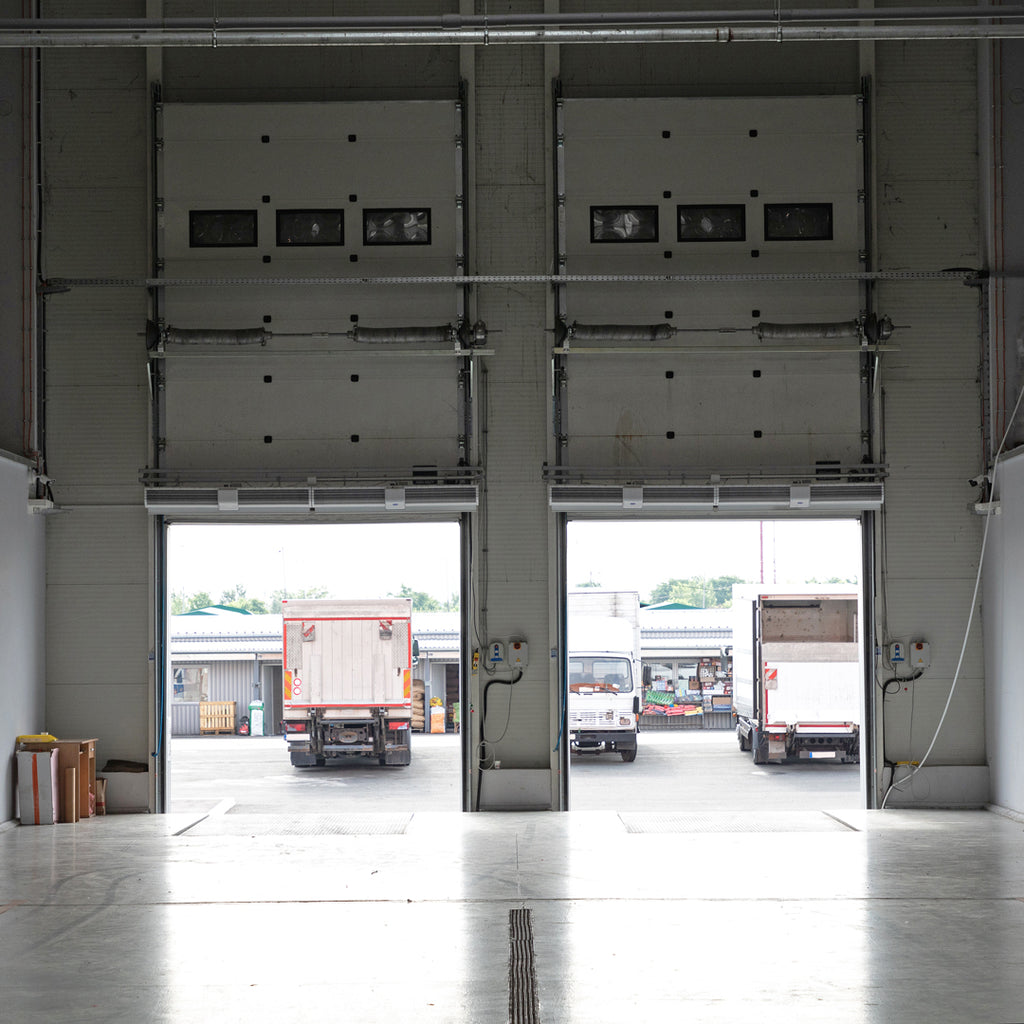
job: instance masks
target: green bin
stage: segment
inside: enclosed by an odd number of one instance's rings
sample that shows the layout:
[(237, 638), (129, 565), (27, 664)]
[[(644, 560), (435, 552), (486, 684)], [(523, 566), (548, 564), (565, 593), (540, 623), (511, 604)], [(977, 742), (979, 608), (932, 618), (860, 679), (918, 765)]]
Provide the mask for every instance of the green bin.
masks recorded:
[(261, 700), (253, 700), (249, 705), (249, 714), (250, 736), (264, 736), (264, 702)]

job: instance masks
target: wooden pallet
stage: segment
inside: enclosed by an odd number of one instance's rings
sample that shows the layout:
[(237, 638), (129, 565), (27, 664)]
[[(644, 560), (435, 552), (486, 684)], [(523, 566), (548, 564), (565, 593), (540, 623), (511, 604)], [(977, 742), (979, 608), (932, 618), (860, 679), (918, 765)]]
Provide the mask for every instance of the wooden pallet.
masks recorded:
[(202, 701), (200, 705), (200, 734), (235, 733), (235, 701)]

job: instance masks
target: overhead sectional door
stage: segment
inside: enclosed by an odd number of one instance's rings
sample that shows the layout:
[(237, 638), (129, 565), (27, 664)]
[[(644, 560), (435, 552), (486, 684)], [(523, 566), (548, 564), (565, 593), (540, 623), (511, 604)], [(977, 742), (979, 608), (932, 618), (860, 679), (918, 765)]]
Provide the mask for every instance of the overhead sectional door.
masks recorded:
[(159, 290), (158, 321), (148, 330), (155, 405), (156, 461), (161, 469), (182, 478), (244, 468), (305, 483), (306, 475), (372, 467), (455, 466), (467, 455), (463, 399), (469, 363), (459, 354), (464, 292), (454, 279), (462, 268), (461, 109), (455, 102), (358, 102), (275, 104), (165, 104), (158, 111), (157, 270), (166, 283)]
[(568, 278), (559, 295), (560, 334), (555, 353), (562, 373), (557, 426), (561, 465), (622, 471), (671, 466), (687, 480), (713, 481), (715, 475), (780, 468), (792, 476), (830, 480), (869, 458), (863, 368), (878, 334), (873, 320), (865, 317), (863, 204), (863, 143), (860, 102), (854, 95), (769, 98), (565, 99), (558, 102), (560, 269)]

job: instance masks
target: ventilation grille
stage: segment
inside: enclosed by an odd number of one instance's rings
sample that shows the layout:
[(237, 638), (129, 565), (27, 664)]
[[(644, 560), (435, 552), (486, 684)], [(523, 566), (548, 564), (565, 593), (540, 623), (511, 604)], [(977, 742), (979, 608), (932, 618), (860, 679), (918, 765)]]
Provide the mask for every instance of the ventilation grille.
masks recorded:
[(242, 490), (238, 491), (238, 511), (273, 511), (297, 507), (308, 508), (309, 498), (309, 490), (305, 488), (260, 488), (262, 489)]
[[(380, 486), (324, 487), (268, 487), (231, 489), (180, 487), (146, 487), (145, 506), (154, 515), (228, 513), (236, 516), (246, 514), (366, 511), (377, 512), (409, 510), (421, 512), (454, 512), (471, 511), (479, 505), (477, 485), (416, 485), (407, 487), (387, 488)], [(232, 501), (224, 502), (224, 494), (230, 494)]]
[(554, 484), (549, 487), (549, 506), (556, 511), (592, 511), (634, 509), (666, 511), (705, 511), (722, 510), (778, 512), (798, 507), (802, 509), (855, 512), (880, 509), (884, 500), (884, 485), (878, 482), (838, 483), (802, 484), (809, 497), (797, 504), (794, 498), (799, 485), (753, 483), (749, 484), (695, 485), (653, 485), (626, 487), (603, 484)]
[(534, 948), (531, 910), (523, 908), (509, 910), (509, 1024), (539, 1024), (540, 1019), (538, 1003), (534, 959)]

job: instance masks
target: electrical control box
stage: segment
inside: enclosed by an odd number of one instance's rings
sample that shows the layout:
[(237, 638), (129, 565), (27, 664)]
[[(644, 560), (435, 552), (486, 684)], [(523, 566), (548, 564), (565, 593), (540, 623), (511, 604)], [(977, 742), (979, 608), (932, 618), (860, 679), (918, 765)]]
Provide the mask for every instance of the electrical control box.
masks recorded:
[(512, 669), (523, 670), (527, 667), (528, 661), (528, 645), (525, 640), (517, 639), (512, 639), (509, 643), (509, 649), (508, 654), (509, 664)]
[(487, 653), (486, 667), (491, 670), (499, 670), (506, 667), (506, 658), (505, 645), (502, 641), (490, 641)]
[(909, 649), (909, 663), (915, 669), (924, 669), (929, 667), (931, 662), (930, 647), (930, 643), (920, 640), (910, 642)]

